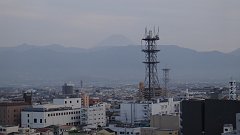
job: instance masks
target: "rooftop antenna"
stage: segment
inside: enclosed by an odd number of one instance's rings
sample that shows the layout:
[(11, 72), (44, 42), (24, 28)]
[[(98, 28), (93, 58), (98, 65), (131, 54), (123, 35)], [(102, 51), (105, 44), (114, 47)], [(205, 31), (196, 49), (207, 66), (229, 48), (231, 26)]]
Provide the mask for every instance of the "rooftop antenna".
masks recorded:
[(155, 30), (155, 25), (154, 28), (154, 37), (156, 35)]
[(229, 100), (236, 100), (236, 81), (234, 80), (232, 80), (232, 77), (229, 83)]
[(145, 27), (145, 33), (144, 37), (148, 36), (147, 35), (147, 27)]

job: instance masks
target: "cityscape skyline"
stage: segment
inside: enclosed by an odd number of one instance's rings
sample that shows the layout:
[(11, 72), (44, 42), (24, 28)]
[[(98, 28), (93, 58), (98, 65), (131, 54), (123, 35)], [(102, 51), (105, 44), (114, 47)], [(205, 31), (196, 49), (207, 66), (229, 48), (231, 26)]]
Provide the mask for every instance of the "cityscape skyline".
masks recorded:
[(240, 135), (240, 49), (239, 45), (240, 26), (240, 1), (208, 0), (197, 1), (131, 0), (114, 1), (106, 0), (81, 1), (77, 0), (68, 1), (58, 0), (49, 1), (45, 0), (38, 1), (26, 0), (6, 0), (0, 2), (0, 124), (0, 135), (124, 135), (234, 135)]

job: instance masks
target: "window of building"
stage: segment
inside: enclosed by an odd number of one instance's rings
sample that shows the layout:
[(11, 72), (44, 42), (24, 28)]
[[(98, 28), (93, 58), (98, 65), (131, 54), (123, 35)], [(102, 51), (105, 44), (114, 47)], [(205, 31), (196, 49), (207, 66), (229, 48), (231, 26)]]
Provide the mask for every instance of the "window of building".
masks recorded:
[(79, 100), (77, 100), (77, 103), (79, 103)]
[(48, 118), (50, 115), (51, 114), (48, 114)]
[(27, 114), (27, 117), (29, 117), (29, 114)]
[(45, 118), (45, 123), (47, 123), (46, 120)]
[(29, 124), (29, 119), (27, 121)]
[(34, 122), (35, 123), (37, 123), (37, 119), (35, 117)]
[(72, 101), (69, 102), (72, 103)]
[(65, 101), (65, 104), (67, 104), (67, 101)]
[(40, 123), (42, 123), (42, 119), (40, 119)]

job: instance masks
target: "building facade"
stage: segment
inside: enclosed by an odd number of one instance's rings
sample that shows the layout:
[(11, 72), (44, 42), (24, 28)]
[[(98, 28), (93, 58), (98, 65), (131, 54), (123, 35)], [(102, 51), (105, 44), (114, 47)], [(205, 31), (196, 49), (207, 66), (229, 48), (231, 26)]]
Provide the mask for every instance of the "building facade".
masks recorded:
[(152, 115), (150, 121), (150, 127), (154, 127), (160, 129), (164, 129), (179, 130), (180, 127), (179, 123), (180, 125), (180, 116), (178, 115)]
[(32, 106), (30, 105), (32, 104), (25, 102), (8, 102), (6, 103), (0, 103), (0, 125), (20, 125), (21, 123), (21, 112), (24, 108)]
[(240, 101), (232, 100), (224, 100), (210, 99), (206, 99), (204, 100), (183, 100), (181, 103), (181, 112), (180, 119), (181, 134), (186, 135), (217, 135), (223, 133), (223, 130), (224, 124), (232, 124), (234, 129), (235, 129), (236, 125), (235, 123), (236, 117), (236, 113), (240, 112)]
[(117, 119), (116, 120), (120, 121), (123, 123), (129, 123), (133, 124), (138, 123), (142, 123), (147, 122), (148, 124), (150, 120), (150, 116), (153, 115), (159, 114), (162, 115), (169, 115), (173, 114), (174, 115), (179, 114), (180, 108), (180, 101), (174, 101), (172, 100), (174, 99), (170, 98), (166, 101), (162, 102), (158, 101), (157, 103), (148, 102), (136, 103), (122, 103), (120, 106), (120, 116), (115, 118)]
[(79, 125), (82, 123), (80, 122), (81, 116), (80, 118), (81, 110), (81, 98), (70, 98), (66, 99), (55, 99), (53, 100), (53, 104), (39, 105), (35, 105), (31, 108), (27, 108), (22, 111), (21, 114), (22, 122), (21, 120), (22, 127), (39, 128), (48, 127), (46, 126), (55, 125)]
[(107, 121), (106, 116), (106, 109), (105, 104), (95, 104), (97, 105), (90, 106), (87, 111), (87, 125), (89, 125), (93, 128), (97, 128), (99, 126), (103, 127), (106, 126)]
[(63, 95), (72, 95), (74, 92), (74, 88), (73, 90), (74, 86), (75, 85), (66, 83), (62, 86), (62, 91)]
[(82, 106), (85, 107), (89, 107), (89, 95), (85, 94), (87, 93), (82, 93), (81, 96), (82, 101), (80, 102), (82, 102)]

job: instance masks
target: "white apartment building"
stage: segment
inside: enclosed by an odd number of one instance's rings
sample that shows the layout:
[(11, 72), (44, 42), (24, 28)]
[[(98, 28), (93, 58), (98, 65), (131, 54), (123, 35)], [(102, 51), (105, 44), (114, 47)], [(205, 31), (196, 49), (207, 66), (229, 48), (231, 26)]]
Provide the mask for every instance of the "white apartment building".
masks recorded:
[(166, 101), (159, 101), (158, 99), (157, 103), (148, 102), (136, 103), (122, 103), (120, 106), (120, 116), (117, 116), (115, 119), (120, 121), (124, 123), (130, 123), (132, 124), (137, 123), (141, 123), (141, 122), (150, 120), (150, 116), (153, 115), (159, 114), (162, 115), (166, 114), (170, 115), (179, 114), (180, 108), (180, 101), (173, 101), (173, 98), (170, 98)]
[(66, 99), (55, 99), (53, 100), (53, 104), (39, 105), (35, 105), (31, 108), (27, 108), (22, 111), (21, 114), (21, 123), (22, 127), (39, 128), (48, 127), (46, 126), (55, 125), (79, 125), (81, 124), (80, 120), (81, 106), (81, 98), (68, 98)]
[(88, 127), (93, 128), (97, 128), (99, 126), (103, 127), (106, 126), (106, 108), (104, 103), (100, 104), (97, 104), (89, 107), (87, 111), (87, 123)]

